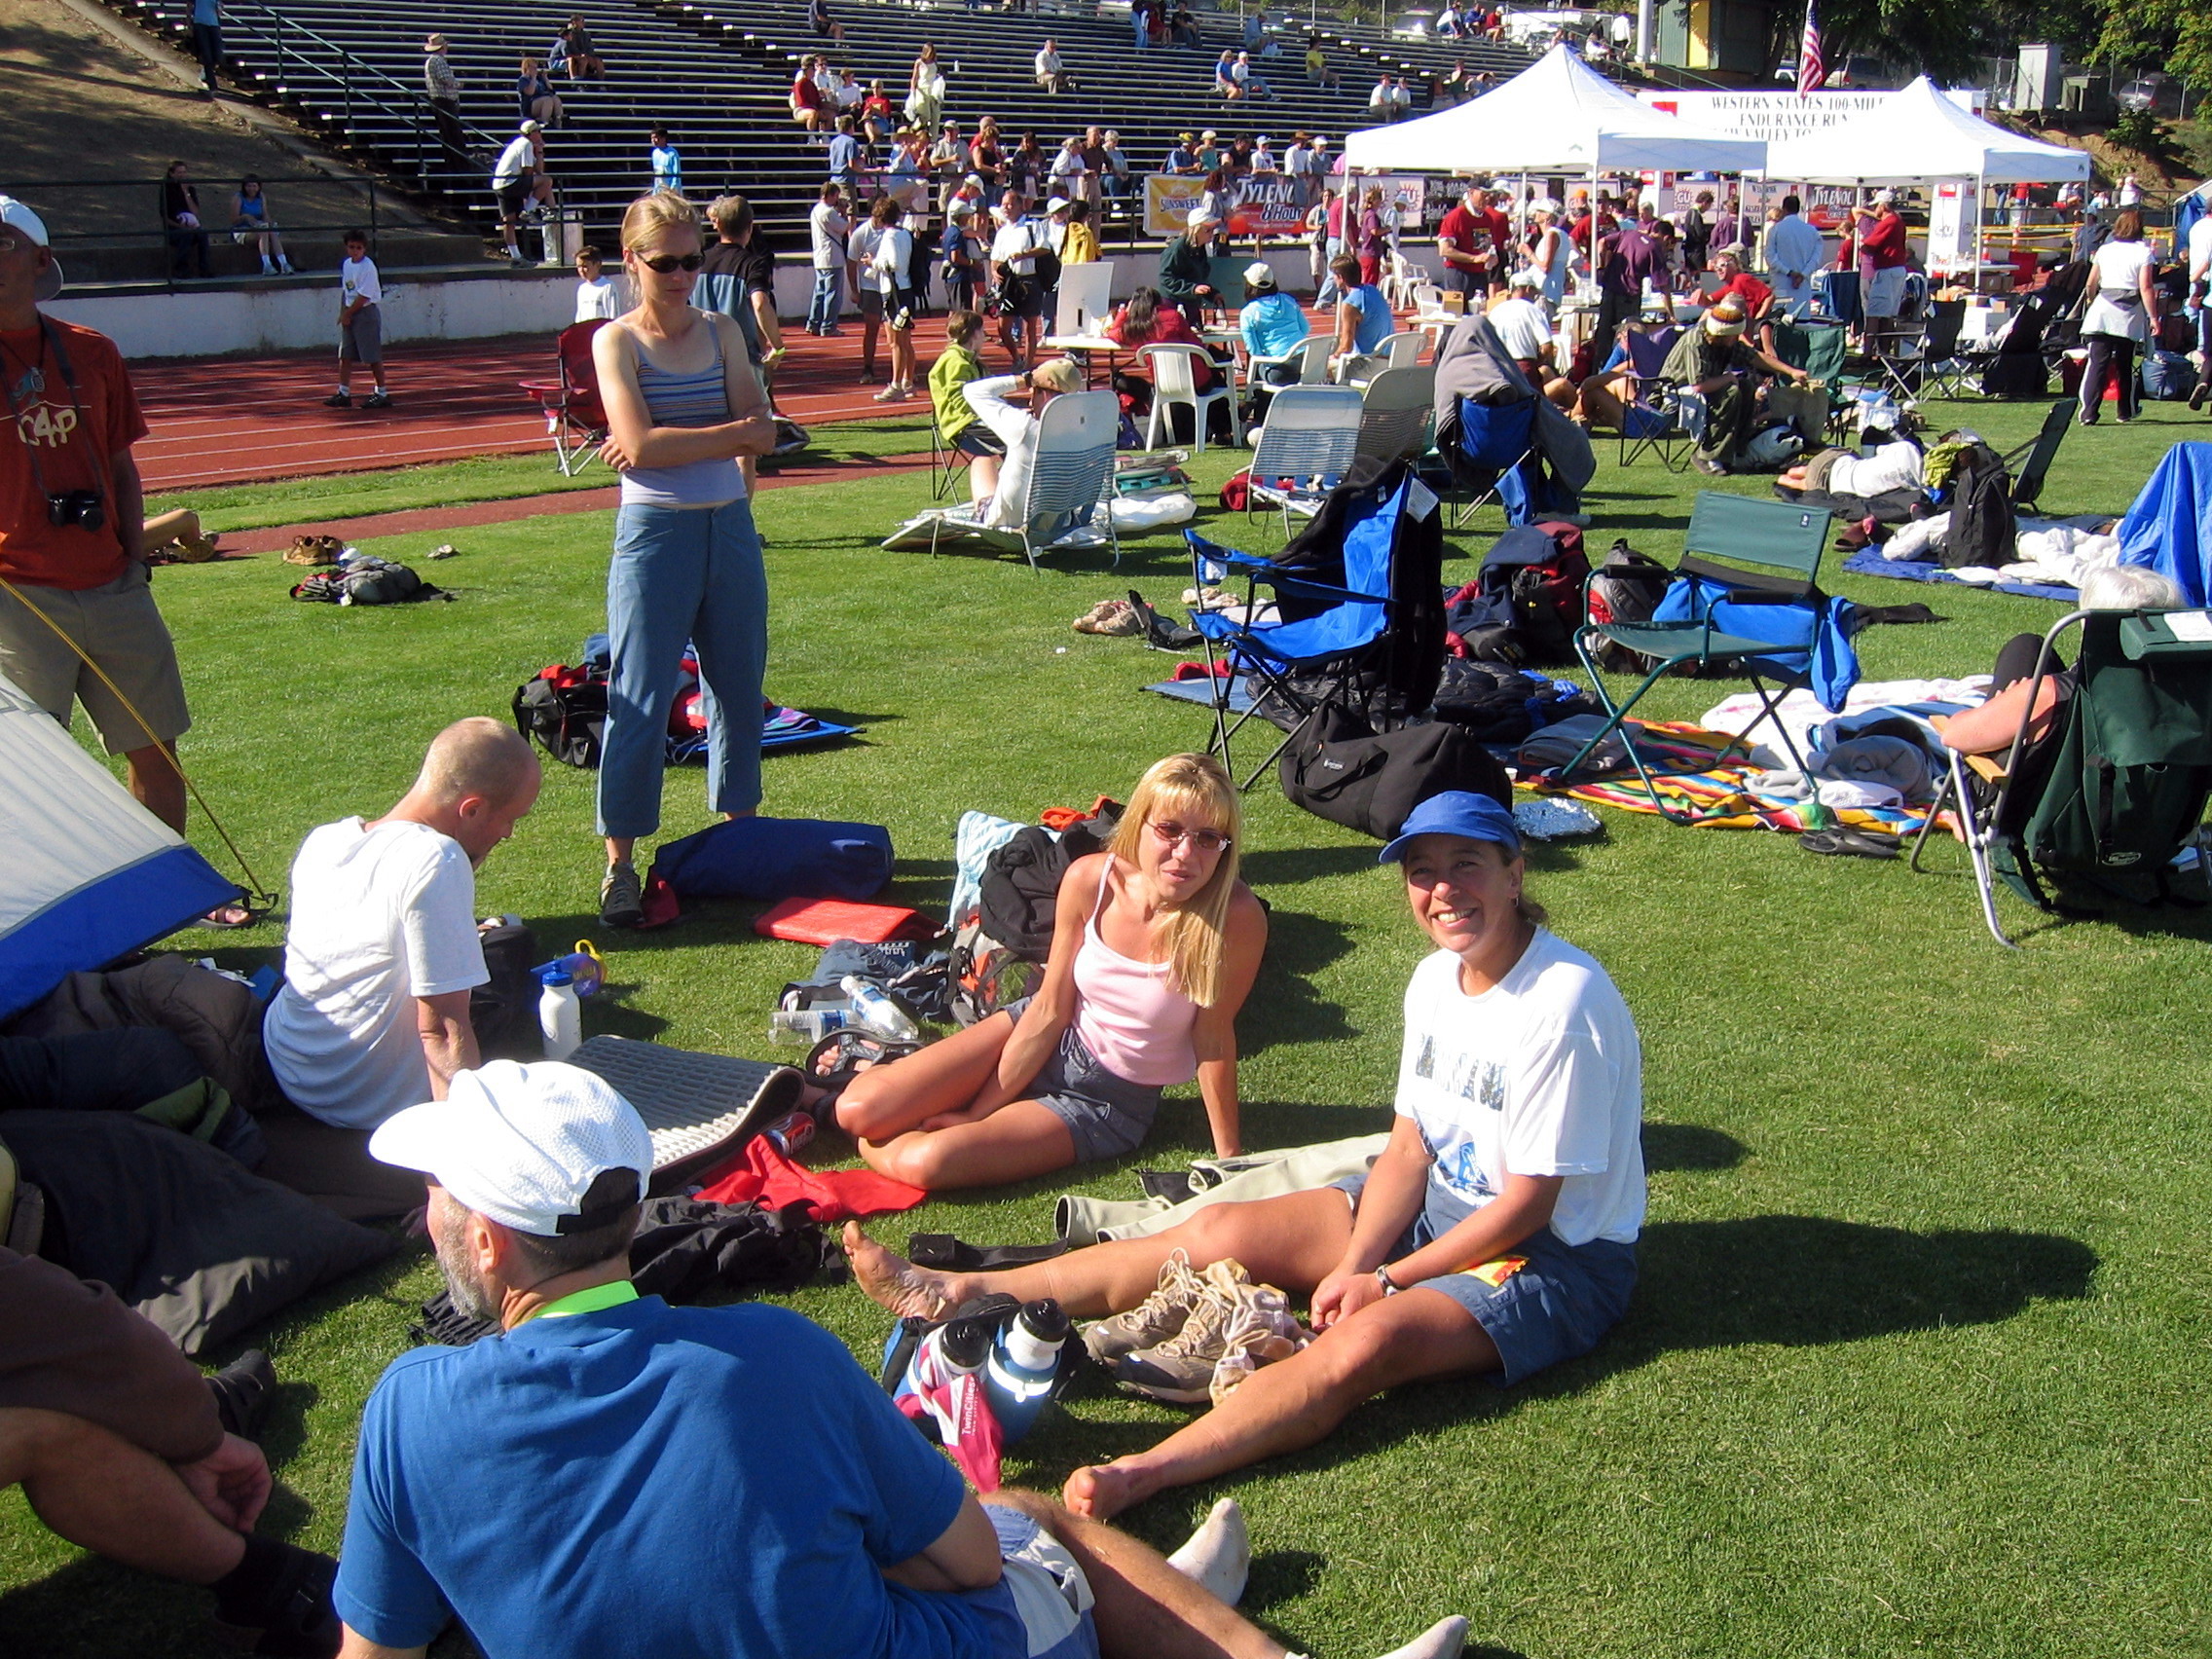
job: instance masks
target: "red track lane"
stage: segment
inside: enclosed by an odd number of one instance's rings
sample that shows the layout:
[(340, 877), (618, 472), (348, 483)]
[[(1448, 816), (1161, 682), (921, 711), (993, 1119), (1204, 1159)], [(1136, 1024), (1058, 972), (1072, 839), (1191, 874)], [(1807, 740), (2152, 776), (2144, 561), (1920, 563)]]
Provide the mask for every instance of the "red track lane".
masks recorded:
[[(331, 355), (317, 351), (242, 359), (168, 359), (135, 364), (131, 375), (152, 432), (134, 451), (149, 491), (159, 492), (440, 461), (499, 453), (550, 452), (546, 424), (518, 384), (555, 374), (550, 343), (539, 338), (394, 344), (387, 351), (394, 407), (385, 411), (325, 409), (319, 401), (334, 387)], [(843, 338), (818, 339), (793, 326), (785, 336), (789, 354), (777, 371), (777, 402), (783, 413), (808, 426), (927, 412), (926, 390), (908, 403), (875, 405), (875, 387), (859, 384), (860, 324), (849, 320)], [(917, 354), (926, 366), (942, 348), (941, 318), (930, 318), (917, 327)], [(365, 395), (367, 376), (355, 374), (355, 398)], [(888, 367), (888, 346), (879, 349), (879, 369)]]

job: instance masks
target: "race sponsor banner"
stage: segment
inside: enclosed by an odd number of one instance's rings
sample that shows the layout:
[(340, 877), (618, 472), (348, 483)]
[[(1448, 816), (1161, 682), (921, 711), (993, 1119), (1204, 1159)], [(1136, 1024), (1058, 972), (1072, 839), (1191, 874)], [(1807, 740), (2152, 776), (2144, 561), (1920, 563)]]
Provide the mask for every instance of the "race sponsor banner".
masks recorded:
[[(1295, 240), (1303, 234), (1305, 204), (1300, 201), (1297, 183), (1286, 175), (1257, 175), (1233, 184), (1225, 235), (1239, 240), (1258, 238)], [(1200, 203), (1205, 180), (1197, 175), (1148, 175), (1144, 181), (1144, 227), (1147, 237), (1168, 238), (1184, 232), (1189, 212)], [(1384, 190), (1386, 203), (1396, 207), (1400, 223), (1410, 227), (1420, 224), (1425, 199), (1425, 180), (1413, 177), (1361, 176), (1348, 185), (1363, 196), (1367, 187), (1379, 185)]]
[[(1888, 91), (1864, 90), (1823, 91), (1800, 96), (1795, 91), (1692, 91), (1645, 88), (1637, 93), (1641, 102), (1703, 128), (1734, 136), (1779, 141), (1819, 131), (1867, 113), (1892, 94)], [(1942, 94), (1970, 113), (1978, 113), (1983, 94), (1977, 89), (1950, 89)]]

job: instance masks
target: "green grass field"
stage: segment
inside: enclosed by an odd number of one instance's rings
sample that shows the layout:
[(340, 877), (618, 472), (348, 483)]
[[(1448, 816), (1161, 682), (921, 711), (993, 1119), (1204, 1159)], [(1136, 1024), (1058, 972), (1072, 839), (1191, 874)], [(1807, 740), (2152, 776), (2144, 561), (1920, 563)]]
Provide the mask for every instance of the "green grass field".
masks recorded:
[[(1607, 811), (1603, 839), (1532, 855), (1531, 890), (1619, 981), (1643, 1034), (1651, 1207), (1635, 1308), (1595, 1355), (1506, 1393), (1481, 1383), (1415, 1386), (1366, 1408), (1317, 1450), (1136, 1509), (1126, 1524), (1170, 1545), (1227, 1491), (1248, 1509), (1258, 1553), (1248, 1608), (1298, 1649), (1359, 1659), (1456, 1610), (1491, 1657), (1953, 1655), (1981, 1659), (2212, 1654), (2212, 1421), (2190, 1376), (2211, 1338), (2204, 1016), (2212, 977), (2203, 913), (2121, 910), (2107, 924), (2053, 926), (2013, 904), (2020, 954), (1987, 939), (1955, 847), (1936, 872), (1804, 855), (1788, 836), (1699, 831)], [(1152, 758), (1204, 743), (1203, 713), (1140, 691), (1170, 665), (1132, 642), (1072, 635), (1069, 619), (1133, 583), (1167, 604), (1189, 580), (1172, 534), (1130, 546), (1118, 575), (1099, 558), (1018, 564), (882, 553), (875, 542), (924, 493), (915, 473), (888, 473), (761, 498), (773, 600), (771, 694), (867, 726), (848, 748), (768, 760), (766, 811), (886, 823), (903, 856), (888, 900), (940, 908), (949, 887), (953, 821), (971, 806), (1015, 817), (1125, 790)], [(434, 730), (465, 713), (504, 717), (513, 687), (600, 626), (610, 514), (592, 512), (454, 534), (463, 556), (435, 570), (458, 603), (362, 611), (292, 604), (273, 557), (160, 573), (199, 719), (186, 757), (264, 879), (276, 882), (311, 826), (391, 801)], [(1385, 1127), (1405, 978), (1423, 948), (1372, 844), (1287, 806), (1270, 783), (1252, 794), (1245, 869), (1274, 907), (1271, 953), (1240, 1025), (1248, 1142), (1285, 1145)], [(436, 1277), (421, 1253), (343, 1284), (260, 1332), (286, 1383), (267, 1441), (281, 1485), (269, 1529), (335, 1551), (360, 1405)], [(754, 937), (748, 907), (705, 905), (666, 932), (601, 939), (621, 995), (587, 1006), (586, 1028), (760, 1056), (773, 996), (814, 952)], [(71, 1656), (212, 1654), (203, 1597), (88, 1560), (44, 1532), (13, 1493), (0, 1497), (0, 1653)], [(590, 776), (550, 766), (540, 806), (479, 877), (480, 911), (520, 911), (549, 944), (597, 933)], [(1983, 671), (2002, 639), (2056, 619), (2051, 603), (1843, 577), (1833, 587), (1873, 604), (1927, 599), (1941, 624), (1872, 629), (1860, 642), (1868, 679)], [(1171, 1166), (1207, 1144), (1194, 1090), (1180, 1090), (1136, 1158), (883, 1221), (879, 1236), (946, 1230), (984, 1243), (1043, 1239), (1059, 1191), (1134, 1197), (1136, 1166)], [(2122, 510), (2166, 446), (2199, 427), (2169, 404), (2132, 427), (2071, 433), (2045, 500), (2055, 511)], [(1071, 1467), (1151, 1442), (1181, 1416), (1088, 1386), (1017, 1451), (1010, 1478), (1053, 1491)], [(1594, 552), (1618, 535), (1671, 563), (1696, 484), (1646, 461), (1624, 475), (1607, 448), (1592, 501)], [(303, 520), (374, 486), (390, 506), (452, 498), (437, 470), (222, 494), (228, 523)], [(887, 1321), (849, 1285), (793, 1297), (873, 1364)], [(233, 966), (268, 961), (281, 940), (277, 925), (174, 941)], [(2008, 445), (2033, 429), (2038, 405), (1936, 408)], [(668, 779), (666, 833), (705, 823), (699, 774)], [(1668, 681), (1646, 708), (1691, 718), (1730, 687)], [(1268, 524), (1211, 514), (1210, 534), (1252, 548), (1274, 545)], [(1495, 511), (1447, 569), (1471, 577)], [(373, 548), (403, 559), (449, 536), (425, 533)], [(1196, 468), (1210, 492), (1234, 461), (1213, 451)]]

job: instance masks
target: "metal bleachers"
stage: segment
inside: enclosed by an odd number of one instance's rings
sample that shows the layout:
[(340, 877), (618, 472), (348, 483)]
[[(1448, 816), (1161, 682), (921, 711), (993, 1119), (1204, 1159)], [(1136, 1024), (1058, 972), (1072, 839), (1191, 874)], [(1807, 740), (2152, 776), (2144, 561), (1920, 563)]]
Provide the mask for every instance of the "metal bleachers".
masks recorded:
[[(1421, 114), (1425, 80), (1463, 60), (1470, 72), (1510, 76), (1530, 60), (1521, 50), (1473, 42), (1422, 41), (1331, 21), (1314, 28), (1287, 19), (1269, 28), (1279, 55), (1256, 65), (1277, 95), (1226, 105), (1211, 92), (1212, 62), (1222, 48), (1241, 44), (1235, 14), (1200, 12), (1204, 47), (1134, 51), (1124, 3), (1014, 11), (882, 0), (834, 0), (845, 37), (833, 45), (809, 31), (805, 0), (597, 0), (581, 9), (608, 72), (594, 81), (555, 80), (567, 117), (546, 138), (563, 212), (581, 214), (586, 235), (604, 241), (625, 203), (648, 183), (648, 128), (666, 123), (682, 154), (685, 190), (699, 200), (732, 188), (748, 196), (775, 246), (803, 246), (803, 221), (824, 177), (823, 155), (791, 123), (786, 97), (799, 60), (819, 49), (865, 84), (877, 77), (903, 102), (910, 65), (924, 43), (935, 44), (949, 84), (945, 111), (969, 133), (990, 114), (1010, 140), (1033, 129), (1048, 151), (1090, 123), (1115, 128), (1136, 171), (1155, 170), (1182, 129), (1272, 134), (1279, 151), (1296, 129), (1342, 136), (1368, 122), (1366, 97), (1379, 72), (1407, 74)], [(489, 235), (496, 221), (486, 183), (493, 159), (520, 119), (513, 87), (522, 55), (544, 58), (572, 0), (388, 0), (371, 9), (351, 0), (225, 0), (226, 65), (240, 84), (295, 117), (326, 143), (452, 205)], [(462, 80), (466, 165), (442, 152), (422, 84), (422, 40), (434, 30), (448, 37), (448, 58)], [(110, 0), (126, 16), (173, 44), (187, 41), (191, 0)], [(1082, 90), (1054, 96), (1035, 85), (1031, 57), (1050, 37)], [(1303, 60), (1309, 34), (1318, 34), (1340, 85), (1328, 90), (1306, 81)]]

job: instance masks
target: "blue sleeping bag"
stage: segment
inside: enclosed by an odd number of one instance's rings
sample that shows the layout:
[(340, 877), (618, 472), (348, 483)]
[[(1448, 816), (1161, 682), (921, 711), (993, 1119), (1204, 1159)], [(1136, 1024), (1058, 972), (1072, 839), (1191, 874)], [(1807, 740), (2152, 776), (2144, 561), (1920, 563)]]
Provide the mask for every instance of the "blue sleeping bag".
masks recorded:
[(724, 822), (662, 847), (656, 856), (652, 873), (667, 880), (680, 898), (738, 899), (774, 902), (795, 897), (865, 902), (879, 892), (892, 874), (894, 855), (890, 832), (883, 827), (858, 823), (756, 817)]
[(2167, 452), (2118, 528), (2120, 564), (2147, 566), (2175, 580), (2190, 608), (2202, 608), (2212, 601), (2212, 442), (2177, 442)]

